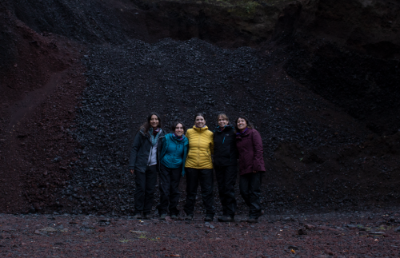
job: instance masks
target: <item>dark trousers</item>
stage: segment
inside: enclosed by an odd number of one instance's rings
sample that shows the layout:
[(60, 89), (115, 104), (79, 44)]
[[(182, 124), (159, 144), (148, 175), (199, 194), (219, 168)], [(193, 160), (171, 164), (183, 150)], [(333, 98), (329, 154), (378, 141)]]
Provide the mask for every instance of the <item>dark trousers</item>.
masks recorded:
[(178, 215), (179, 211), (177, 207), (179, 200), (180, 195), (179, 186), (182, 170), (182, 168), (169, 168), (161, 164), (159, 175), (160, 193), (160, 203), (158, 206), (159, 214), (167, 214), (169, 208), (170, 215)]
[(252, 217), (257, 218), (261, 216), (261, 212), (260, 197), (261, 193), (260, 189), (262, 177), (262, 173), (260, 172), (256, 172), (258, 173), (251, 173), (245, 174), (240, 176), (240, 180), (239, 185), (241, 195), (249, 208), (249, 216)]
[(194, 208), (196, 200), (197, 190), (199, 183), (200, 183), (203, 205), (206, 210), (207, 215), (215, 215), (214, 207), (213, 184), (213, 169), (201, 169), (185, 168), (186, 174), (186, 180), (187, 186), (186, 190), (187, 194), (186, 202), (184, 206), (184, 210), (187, 215), (193, 215)]
[(147, 166), (146, 171), (144, 172), (135, 171), (135, 183), (136, 187), (134, 195), (135, 203), (135, 213), (144, 212), (142, 213), (147, 214), (151, 212), (154, 198), (155, 187), (157, 180), (157, 164), (152, 166)]
[(237, 176), (237, 166), (214, 166), (215, 171), (218, 184), (219, 195), (223, 210), (223, 215), (234, 216), (236, 211), (237, 203), (236, 203), (234, 187), (236, 182)]

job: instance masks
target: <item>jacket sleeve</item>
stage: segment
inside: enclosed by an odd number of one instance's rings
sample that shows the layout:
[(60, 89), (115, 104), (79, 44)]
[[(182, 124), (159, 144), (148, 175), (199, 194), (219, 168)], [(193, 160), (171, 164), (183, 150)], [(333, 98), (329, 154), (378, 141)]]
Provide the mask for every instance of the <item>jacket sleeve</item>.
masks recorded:
[(212, 133), (211, 138), (210, 147), (210, 151), (213, 156), (214, 152), (214, 134), (211, 132)]
[(139, 151), (141, 143), (141, 137), (140, 132), (137, 132), (136, 136), (135, 137), (134, 142), (131, 149), (129, 165), (129, 169), (135, 169), (135, 165), (138, 151)]
[(265, 171), (265, 167), (263, 157), (263, 150), (262, 139), (258, 131), (254, 130), (253, 129), (252, 138), (253, 146), (254, 150), (253, 165), (253, 170), (256, 171)]
[(159, 162), (161, 162), (161, 161), (165, 155), (168, 143), (167, 145), (167, 135), (165, 135), (163, 139), (162, 140), (161, 142), (160, 140), (160, 153)]
[(186, 175), (185, 174), (185, 166), (186, 158), (188, 153), (188, 149), (189, 145), (187, 140), (187, 143), (184, 144), (184, 153), (182, 167), (182, 176)]

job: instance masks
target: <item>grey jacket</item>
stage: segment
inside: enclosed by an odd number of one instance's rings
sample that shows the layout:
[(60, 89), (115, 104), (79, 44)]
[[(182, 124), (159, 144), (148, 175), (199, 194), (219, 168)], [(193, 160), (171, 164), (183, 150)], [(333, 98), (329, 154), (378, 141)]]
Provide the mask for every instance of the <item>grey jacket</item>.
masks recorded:
[[(131, 149), (129, 165), (129, 169), (133, 169), (140, 172), (145, 172), (148, 165), (150, 165), (149, 162), (154, 164), (154, 155), (152, 160), (150, 156), (151, 150), (154, 150), (152, 145), (151, 140), (149, 133), (145, 133), (142, 129), (136, 135)], [(157, 164), (161, 163), (159, 158), (160, 154), (162, 141), (165, 135), (164, 130), (162, 130), (158, 139), (157, 145), (156, 152)]]

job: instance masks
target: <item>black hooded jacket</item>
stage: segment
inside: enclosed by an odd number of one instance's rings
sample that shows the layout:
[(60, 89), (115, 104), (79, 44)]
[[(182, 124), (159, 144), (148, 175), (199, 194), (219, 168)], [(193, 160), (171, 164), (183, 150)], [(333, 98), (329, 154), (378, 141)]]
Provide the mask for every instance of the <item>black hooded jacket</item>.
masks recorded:
[(214, 132), (214, 166), (228, 166), (237, 165), (238, 154), (235, 140), (236, 138), (236, 134), (234, 129), (231, 125), (227, 125), (223, 131), (220, 131), (218, 127)]

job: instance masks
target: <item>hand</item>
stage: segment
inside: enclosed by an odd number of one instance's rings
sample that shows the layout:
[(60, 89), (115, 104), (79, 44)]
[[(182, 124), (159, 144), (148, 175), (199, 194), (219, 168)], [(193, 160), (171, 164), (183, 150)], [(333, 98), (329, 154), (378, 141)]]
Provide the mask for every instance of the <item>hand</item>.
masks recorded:
[(130, 171), (132, 175), (134, 174), (134, 170), (132, 168)]

